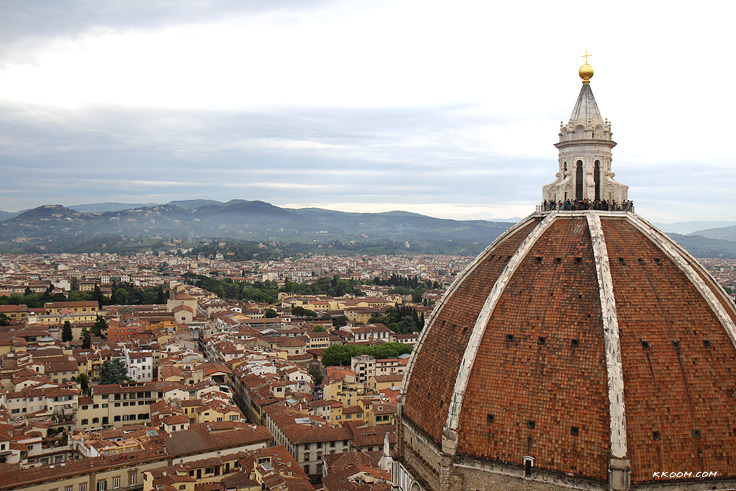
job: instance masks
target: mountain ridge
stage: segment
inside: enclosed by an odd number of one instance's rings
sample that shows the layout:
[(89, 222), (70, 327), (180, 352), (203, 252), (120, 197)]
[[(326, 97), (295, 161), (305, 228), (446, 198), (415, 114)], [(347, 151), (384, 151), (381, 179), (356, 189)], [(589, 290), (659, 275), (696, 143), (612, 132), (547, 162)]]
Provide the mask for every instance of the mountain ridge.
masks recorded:
[[(204, 239), (225, 238), (258, 242), (311, 244), (315, 249), (325, 244), (353, 244), (352, 250), (360, 249), (360, 244), (386, 242), (403, 244), (407, 250), (429, 250), (477, 254), (514, 223), (502, 221), (441, 219), (399, 210), (377, 213), (346, 212), (316, 208), (283, 208), (263, 201), (238, 199), (222, 202), (211, 200), (195, 199), (109, 211), (81, 211), (59, 205), (46, 205), (24, 211), (0, 221), (0, 252), (37, 250), (73, 252), (76, 243), (92, 243), (104, 237), (106, 244), (120, 238), (137, 238), (140, 244), (148, 240), (177, 239), (195, 243)], [(699, 257), (736, 257), (736, 243), (720, 237), (718, 228), (685, 235), (669, 233), (675, 240)], [(86, 209), (93, 210), (101, 209), (93, 204)], [(705, 236), (712, 230), (716, 237)], [(724, 227), (728, 231), (735, 227)]]

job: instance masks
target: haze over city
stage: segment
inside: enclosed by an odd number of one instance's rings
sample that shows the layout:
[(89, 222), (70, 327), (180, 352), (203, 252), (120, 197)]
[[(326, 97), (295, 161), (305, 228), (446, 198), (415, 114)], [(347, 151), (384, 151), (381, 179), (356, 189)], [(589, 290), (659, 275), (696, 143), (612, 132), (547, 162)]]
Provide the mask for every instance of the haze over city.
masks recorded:
[(555, 178), (559, 121), (567, 121), (581, 85), (577, 73), (586, 49), (596, 73), (591, 84), (603, 116), (612, 121), (616, 179), (628, 185), (639, 214), (657, 222), (736, 219), (731, 199), (736, 188), (736, 161), (730, 143), (736, 97), (718, 86), (733, 79), (731, 22), (726, 3), (634, 2), (580, 4), (386, 1), (216, 2), (179, 3), (131, 1), (57, 2), (5, 2), (0, 8), (0, 210), (15, 211), (42, 205), (105, 202), (149, 203), (194, 198), (263, 200), (284, 207), (318, 207), (347, 211), (405, 210), (444, 218), (489, 219), (528, 215), (541, 200), (540, 187)]

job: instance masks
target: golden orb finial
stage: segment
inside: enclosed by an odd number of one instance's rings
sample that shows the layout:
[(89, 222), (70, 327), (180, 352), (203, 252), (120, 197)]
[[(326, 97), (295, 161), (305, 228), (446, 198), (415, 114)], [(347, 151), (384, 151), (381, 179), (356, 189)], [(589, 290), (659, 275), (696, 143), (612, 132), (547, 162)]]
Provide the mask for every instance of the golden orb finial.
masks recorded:
[(594, 73), (593, 67), (587, 63), (587, 58), (593, 55), (589, 55), (586, 49), (585, 55), (580, 56), (585, 58), (585, 63), (580, 67), (579, 72), (579, 76), (583, 79), (583, 83), (589, 83)]

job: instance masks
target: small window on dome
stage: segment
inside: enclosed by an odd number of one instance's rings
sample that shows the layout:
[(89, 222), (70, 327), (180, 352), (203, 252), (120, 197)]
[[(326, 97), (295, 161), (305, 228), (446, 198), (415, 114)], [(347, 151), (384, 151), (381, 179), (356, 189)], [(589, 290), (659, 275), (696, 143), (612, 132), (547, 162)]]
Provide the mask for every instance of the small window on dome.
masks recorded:
[(571, 347), (575, 348), (579, 347), (579, 340), (577, 339), (572, 339), (571, 342)]
[(672, 343), (675, 350), (679, 350), (680, 348), (680, 342), (678, 341), (673, 341)]
[(652, 436), (654, 441), (655, 440), (659, 440), (661, 439), (661, 435), (659, 431), (653, 431)]
[(539, 256), (535, 257), (535, 263), (537, 264), (541, 264), (543, 260), (543, 257)]
[(538, 340), (538, 344), (541, 345), (545, 345), (546, 343), (546, 338), (544, 337), (539, 337)]
[(620, 257), (619, 256), (618, 260), (621, 265), (626, 266), (626, 260), (624, 258)]
[(506, 342), (513, 342), (514, 338), (514, 335), (512, 334), (507, 334), (506, 337)]
[(661, 265), (661, 259), (659, 258), (654, 258), (654, 262), (658, 265)]
[(649, 342), (646, 341), (642, 341), (642, 348), (646, 350), (648, 350), (650, 346)]
[(701, 431), (696, 429), (697, 430), (693, 430), (693, 434), (694, 438), (699, 439), (701, 438)]
[(555, 259), (555, 263), (560, 264), (562, 262), (562, 258), (560, 257), (556, 257)]
[(641, 258), (639, 258), (637, 259), (638, 263), (643, 265), (644, 264), (644, 260)]
[(494, 423), (495, 419), (495, 415), (491, 414), (487, 414), (487, 423), (490, 424)]
[(573, 436), (578, 436), (579, 434), (579, 427), (572, 426), (570, 429), (570, 434)]
[(575, 257), (575, 263), (578, 264), (582, 263), (582, 257)]
[(535, 421), (533, 420), (528, 420), (527, 425), (529, 430), (530, 429), (535, 429), (536, 425)]
[(708, 340), (703, 340), (703, 344), (706, 349), (710, 349), (712, 346), (710, 341)]

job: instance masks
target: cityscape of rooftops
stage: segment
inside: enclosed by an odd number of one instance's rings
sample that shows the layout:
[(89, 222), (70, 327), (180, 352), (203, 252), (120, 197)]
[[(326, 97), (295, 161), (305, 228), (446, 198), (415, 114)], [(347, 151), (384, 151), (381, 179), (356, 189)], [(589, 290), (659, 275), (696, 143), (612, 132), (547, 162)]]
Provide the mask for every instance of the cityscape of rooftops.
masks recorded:
[[(605, 482), (583, 470), (575, 477), (547, 468), (529, 436), (528, 452), (508, 460), (454, 454), (451, 431), (439, 439), (421, 424), (457, 431), (459, 413), (434, 420), (433, 411), (457, 408), (463, 369), (459, 369), (452, 399), (439, 394), (416, 352), (428, 349), (435, 370), (445, 370), (451, 357), (426, 339), (431, 328), (444, 344), (467, 335), (455, 361), (473, 365), (484, 310), (467, 321), (463, 309), (530, 292), (510, 283), (526, 264), (599, 267), (600, 300), (606, 318), (606, 271), (579, 252), (548, 258), (529, 252), (554, 223), (570, 221), (570, 236), (589, 236), (596, 255), (606, 246), (595, 231), (623, 221), (656, 238), (664, 258), (637, 257), (638, 265), (670, 263), (688, 275), (712, 305), (736, 295), (736, 165), (728, 134), (736, 97), (726, 90), (704, 103), (705, 76), (729, 80), (730, 17), (719, 2), (706, 2), (695, 11), (658, 2), (578, 5), (419, 1), (352, 0), (173, 2), (59, 0), (7, 3), (0, 8), (0, 408), (0, 491), (105, 491), (346, 490), (515, 489), (517, 476), (534, 489), (622, 489), (630, 475), (641, 486), (660, 477), (642, 477), (635, 465)], [(482, 408), (488, 442), (504, 417), (504, 409)], [(554, 332), (530, 340), (531, 348), (554, 347)], [(567, 282), (565, 269), (527, 282)], [(588, 442), (588, 428), (573, 424), (565, 434)], [(525, 431), (547, 431), (541, 418), (522, 422)], [(688, 439), (711, 438), (707, 428), (688, 429)], [(528, 335), (510, 331), (502, 336), (507, 347)], [(538, 228), (514, 248), (503, 249), (533, 225)], [(473, 278), (496, 271), (486, 286)], [(610, 257), (616, 268), (628, 266), (624, 257)], [(713, 314), (728, 319), (729, 303)], [(576, 337), (564, 347), (587, 348)], [(666, 428), (649, 431), (658, 442)], [(736, 480), (727, 470), (716, 478)]]

